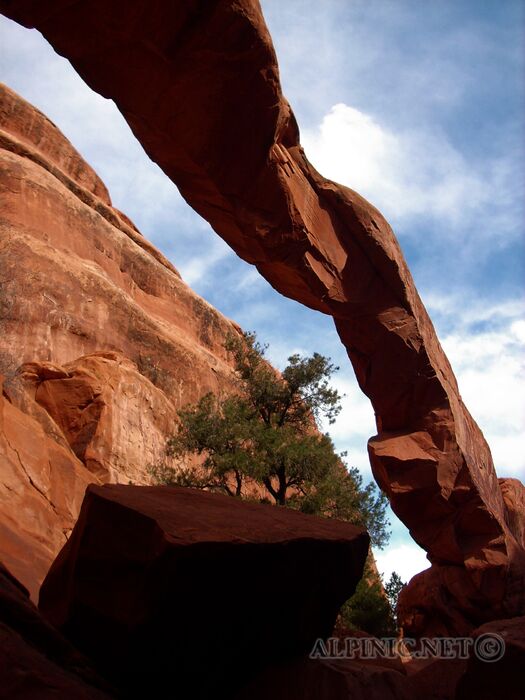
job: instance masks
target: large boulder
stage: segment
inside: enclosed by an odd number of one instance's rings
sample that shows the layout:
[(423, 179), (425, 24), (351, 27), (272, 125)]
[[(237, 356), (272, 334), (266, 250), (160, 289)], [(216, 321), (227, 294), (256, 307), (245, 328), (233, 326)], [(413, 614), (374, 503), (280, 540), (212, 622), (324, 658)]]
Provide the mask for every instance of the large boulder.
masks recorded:
[(345, 659), (322, 660), (302, 659), (270, 668), (262, 673), (236, 696), (234, 700), (416, 700), (410, 692), (409, 683), (403, 673), (379, 664), (365, 664), (357, 660)]
[(436, 566), (461, 568), (467, 585), (481, 605), (477, 620), (457, 606), (463, 629), (487, 620), (525, 614), (525, 551), (499, 486), (488, 444), (462, 401), (455, 377), (419, 296), (393, 231), (379, 212), (355, 192), (323, 178), (309, 163), (300, 144), (296, 120), (281, 90), (275, 52), (257, 0), (186, 1), (158, 0), (152, 12), (150, 0), (136, 0), (130, 13), (128, 0), (80, 0), (76, 2), (20, 0), (0, 0), (0, 10), (27, 27), (37, 27), (60, 54), (67, 57), (91, 88), (114, 101), (149, 155), (177, 185), (183, 195), (243, 259), (254, 265), (279, 292), (330, 315), (347, 350), (361, 388), (374, 405), (378, 434), (368, 442), (373, 474), (399, 516)]
[(398, 658), (382, 658), (378, 655), (374, 659), (352, 658), (315, 659), (307, 658), (273, 666), (265, 670), (239, 692), (234, 700), (451, 700), (455, 698), (456, 686), (465, 669), (466, 661), (459, 659), (439, 659), (428, 662), (420, 670), (407, 674)]
[(402, 621), (404, 633), (407, 637), (437, 637), (454, 635), (459, 636), (467, 636), (478, 624), (480, 619), (491, 617), (491, 611), (486, 609), (486, 599), (491, 591), (480, 592), (473, 584), (463, 566), (438, 566), (434, 565), (414, 576), (400, 592), (397, 607), (398, 618)]
[(226, 697), (263, 666), (277, 660), (283, 661), (309, 653), (317, 638), (330, 636), (339, 607), (352, 594), (363, 570), (370, 540), (365, 531), (347, 523), (302, 514), (289, 509), (240, 501), (229, 497), (182, 488), (108, 485), (88, 488), (76, 528), (51, 569), (41, 589), (40, 608), (45, 617), (97, 663), (99, 670), (135, 696), (161, 697), (161, 688), (191, 688), (195, 698)]

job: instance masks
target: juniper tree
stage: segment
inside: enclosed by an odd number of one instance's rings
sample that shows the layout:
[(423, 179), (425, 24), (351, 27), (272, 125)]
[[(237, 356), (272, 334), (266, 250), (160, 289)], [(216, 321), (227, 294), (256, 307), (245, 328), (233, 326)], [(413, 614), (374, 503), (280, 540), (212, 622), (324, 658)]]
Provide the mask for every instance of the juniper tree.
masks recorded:
[(341, 408), (341, 395), (329, 385), (330, 376), (338, 369), (329, 359), (317, 353), (305, 358), (297, 354), (288, 357), (288, 364), (280, 375), (265, 359), (266, 346), (259, 344), (254, 333), (247, 333), (242, 336), (229, 336), (225, 346), (232, 356), (238, 381), (237, 394), (224, 399), (208, 394), (179, 412), (180, 424), (178, 432), (168, 440), (167, 452), (171, 457), (196, 454), (204, 456), (202, 467), (168, 468), (161, 464), (152, 469), (153, 476), (159, 482), (216, 490), (235, 496), (247, 496), (247, 482), (254, 482), (264, 487), (269, 499), (278, 505), (289, 506), (311, 513), (340, 518), (366, 526), (375, 545), (383, 546), (388, 538), (385, 509), (387, 501), (372, 483), (364, 487), (358, 469), (346, 469), (329, 436), (318, 431), (315, 422), (324, 417), (330, 424), (334, 422)]

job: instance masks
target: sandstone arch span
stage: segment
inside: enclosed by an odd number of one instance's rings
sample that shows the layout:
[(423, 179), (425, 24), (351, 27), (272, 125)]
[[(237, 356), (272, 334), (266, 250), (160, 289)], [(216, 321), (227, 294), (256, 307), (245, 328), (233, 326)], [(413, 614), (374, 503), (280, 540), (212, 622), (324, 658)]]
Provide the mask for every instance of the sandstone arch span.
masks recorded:
[(374, 475), (416, 541), (427, 550), (433, 568), (415, 578), (404, 596), (403, 617), (411, 632), (444, 631), (462, 633), (488, 619), (523, 614), (524, 559), (523, 534), (512, 515), (512, 502), (503, 498), (487, 443), (462, 401), (454, 375), (420, 299), (393, 232), (380, 213), (355, 192), (323, 178), (306, 160), (293, 112), (281, 92), (276, 56), (257, 0), (187, 0), (179, 2), (140, 0), (48, 0), (0, 0), (0, 11), (26, 26), (38, 28), (95, 91), (114, 100), (148, 154), (178, 186), (187, 201), (243, 259), (253, 264), (278, 291), (332, 317), (354, 367), (360, 386), (374, 406), (378, 430), (368, 445)]

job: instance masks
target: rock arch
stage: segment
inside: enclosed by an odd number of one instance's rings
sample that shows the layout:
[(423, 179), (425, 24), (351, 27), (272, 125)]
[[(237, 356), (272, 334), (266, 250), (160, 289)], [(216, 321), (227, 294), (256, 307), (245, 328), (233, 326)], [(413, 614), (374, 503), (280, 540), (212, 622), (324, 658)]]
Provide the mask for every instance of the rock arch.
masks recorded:
[(525, 556), (523, 534), (496, 477), (488, 444), (461, 399), (454, 375), (422, 303), (393, 232), (380, 213), (355, 192), (323, 178), (306, 160), (293, 112), (281, 92), (276, 55), (257, 0), (188, 0), (181, 2), (138, 0), (131, 5), (127, 0), (48, 0), (0, 0), (0, 11), (25, 26), (38, 28), (95, 91), (114, 100), (148, 154), (177, 185), (186, 200), (244, 260), (253, 263), (276, 290), (310, 307), (331, 315), (365, 394), (370, 398), (376, 415), (377, 431), (368, 446), (374, 476), (416, 541), (426, 550), (433, 567), (414, 579), (402, 599), (402, 613), (407, 630), (416, 633), (443, 631), (463, 633), (487, 619), (524, 614)]

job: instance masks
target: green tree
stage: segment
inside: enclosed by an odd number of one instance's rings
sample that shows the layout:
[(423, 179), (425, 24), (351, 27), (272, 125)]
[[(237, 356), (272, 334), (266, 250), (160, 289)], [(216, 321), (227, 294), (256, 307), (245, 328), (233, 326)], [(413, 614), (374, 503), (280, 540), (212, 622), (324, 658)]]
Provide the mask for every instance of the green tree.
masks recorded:
[(354, 595), (344, 603), (339, 613), (334, 632), (335, 636), (345, 636), (346, 632), (360, 630), (376, 637), (389, 637), (397, 635), (396, 623), (392, 608), (387, 594), (383, 587), (381, 578), (369, 557), (365, 565), (363, 575), (356, 588)]
[(397, 573), (398, 572), (393, 571), (388, 581), (384, 587), (387, 596), (394, 616), (397, 623), (397, 607), (399, 595), (402, 589), (406, 584)]
[(316, 420), (324, 417), (332, 424), (340, 410), (340, 394), (329, 385), (329, 378), (336, 369), (329, 359), (317, 353), (310, 357), (291, 356), (282, 374), (277, 373), (264, 358), (266, 347), (260, 345), (252, 332), (241, 337), (229, 336), (225, 347), (232, 354), (238, 379), (238, 394), (221, 400), (211, 394), (204, 395), (198, 403), (179, 411), (180, 425), (178, 432), (168, 440), (167, 454), (176, 457), (192, 454), (204, 455), (202, 468), (189, 467), (177, 469), (159, 465), (150, 469), (156, 481), (221, 491), (234, 496), (246, 496), (248, 481), (262, 485), (275, 504), (293, 507), (307, 512), (340, 518), (366, 526), (375, 545), (383, 546), (387, 539), (386, 500), (373, 484), (363, 486), (361, 477), (356, 469), (346, 469), (329, 436), (316, 430)]
[(315, 484), (308, 484), (309, 488), (303, 488), (300, 509), (305, 513), (320, 514), (364, 526), (367, 530), (374, 546), (381, 548), (387, 544), (389, 538), (388, 523), (386, 519), (386, 508), (388, 501), (385, 495), (379, 491), (373, 481), (363, 486), (363, 478), (358, 469), (354, 467), (347, 468), (340, 460), (337, 465), (329, 471), (325, 478)]

